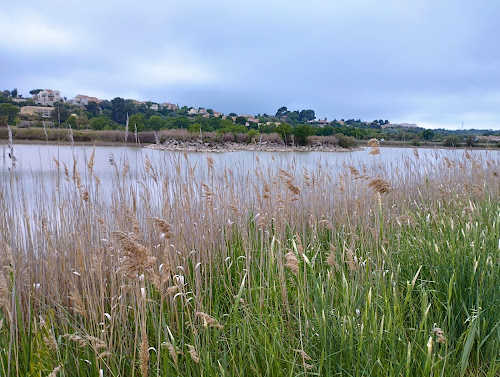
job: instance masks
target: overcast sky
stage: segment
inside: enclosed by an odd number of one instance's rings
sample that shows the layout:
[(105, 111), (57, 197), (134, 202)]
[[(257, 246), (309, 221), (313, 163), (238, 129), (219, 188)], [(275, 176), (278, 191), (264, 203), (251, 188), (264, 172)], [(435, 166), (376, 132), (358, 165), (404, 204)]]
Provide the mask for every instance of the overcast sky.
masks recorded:
[(412, 122), (424, 127), (460, 128), (463, 121), (465, 128), (500, 129), (500, 0), (307, 0), (213, 0), (113, 1), (27, 1), (4, 1), (0, 9), (0, 89), (17, 89), (27, 96), (30, 89), (41, 88), (60, 90), (62, 95), (70, 98), (82, 94), (108, 99), (120, 97), (209, 108), (226, 113), (274, 114), (279, 107), (287, 106), (289, 110), (313, 109), (320, 118), (387, 119), (393, 122)]

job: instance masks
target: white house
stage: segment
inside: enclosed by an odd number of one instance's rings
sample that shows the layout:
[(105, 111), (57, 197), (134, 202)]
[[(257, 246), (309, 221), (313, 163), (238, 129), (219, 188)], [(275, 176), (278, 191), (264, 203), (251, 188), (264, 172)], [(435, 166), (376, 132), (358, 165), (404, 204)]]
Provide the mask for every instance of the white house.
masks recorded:
[(60, 92), (58, 91), (47, 89), (44, 90), (42, 90), (38, 93), (33, 95), (33, 99), (38, 103), (42, 105), (52, 105), (56, 102), (61, 101)]

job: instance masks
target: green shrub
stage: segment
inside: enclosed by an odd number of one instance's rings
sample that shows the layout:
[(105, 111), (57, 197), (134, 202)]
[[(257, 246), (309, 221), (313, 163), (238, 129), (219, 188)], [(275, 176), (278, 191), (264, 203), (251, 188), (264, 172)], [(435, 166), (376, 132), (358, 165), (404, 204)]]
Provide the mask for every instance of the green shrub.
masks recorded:
[(458, 136), (449, 136), (444, 140), (444, 144), (442, 144), (446, 147), (458, 147), (462, 144), (460, 144), (461, 140), (460, 139)]
[(335, 134), (334, 136), (338, 139), (338, 143), (340, 147), (348, 149), (348, 148), (352, 148), (356, 146), (357, 146), (357, 140), (352, 137), (341, 134)]

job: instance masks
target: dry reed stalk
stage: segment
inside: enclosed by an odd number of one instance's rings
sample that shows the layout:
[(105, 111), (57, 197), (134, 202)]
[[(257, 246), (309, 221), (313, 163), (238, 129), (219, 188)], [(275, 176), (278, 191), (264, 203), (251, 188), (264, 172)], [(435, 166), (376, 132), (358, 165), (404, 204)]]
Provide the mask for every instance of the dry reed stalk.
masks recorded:
[(418, 159), (420, 158), (419, 153), (417, 148), (413, 148), (413, 152), (414, 156)]
[(237, 218), (238, 216), (239, 218), (240, 213), (237, 206), (233, 204), (229, 204), (229, 208), (231, 209), (233, 216)]
[(344, 247), (344, 250), (346, 258), (345, 264), (346, 262), (348, 266), (350, 271), (353, 272), (357, 270), (358, 266), (358, 261), (356, 256), (352, 250), (346, 247)]
[(330, 244), (330, 251), (326, 259), (326, 263), (331, 267), (336, 270), (340, 269), (336, 259), (336, 249), (334, 245), (332, 244)]
[(380, 153), (380, 149), (378, 147), (374, 147), (370, 150), (369, 154), (372, 155), (379, 155)]
[(166, 347), (170, 355), (171, 356), (176, 367), (178, 367), (178, 355), (179, 351), (176, 349), (174, 345), (169, 342), (165, 342), (163, 345)]
[(140, 236), (142, 235), (142, 231), (137, 218), (136, 216), (130, 209), (126, 208), (125, 210), (127, 222), (132, 226), (133, 234), (131, 235), (137, 243), (140, 241)]
[(287, 179), (286, 181), (286, 185), (289, 191), (295, 195), (296, 195), (300, 194), (300, 190), (301, 191), (299, 187), (295, 185), (294, 180), (292, 179)]
[(94, 174), (93, 173), (93, 169), (95, 162), (95, 147), (94, 147), (90, 158), (88, 163), (87, 166), (89, 170), (90, 175)]
[(319, 225), (325, 228), (326, 229), (331, 230), (335, 229), (334, 228), (333, 224), (328, 220), (324, 219), (319, 221)]
[(203, 192), (203, 196), (206, 200), (206, 202), (208, 209), (213, 210), (213, 199), (215, 195), (214, 193), (207, 184), (203, 183), (201, 183), (202, 188)]
[(303, 255), (304, 253), (304, 248), (301, 239), (298, 234), (295, 235), (297, 251), (300, 254), (298, 255)]
[(108, 357), (112, 356), (111, 352), (107, 351), (106, 351), (102, 352), (102, 353), (98, 355), (97, 360), (100, 360), (106, 357)]
[(58, 366), (54, 368), (52, 372), (47, 376), (49, 377), (56, 377), (58, 372), (61, 370), (61, 366)]
[(79, 344), (80, 347), (85, 347), (87, 344), (87, 340), (84, 338), (76, 334), (66, 334), (62, 336), (65, 337), (72, 341), (73, 341)]
[(209, 155), (206, 155), (207, 164), (210, 171), (211, 170), (213, 173), (214, 169), (214, 162), (213, 158)]
[(367, 186), (380, 194), (387, 194), (391, 191), (391, 187), (389, 183), (386, 181), (380, 178), (372, 178)]
[(163, 236), (163, 237), (167, 238), (167, 239), (172, 237), (171, 230), (171, 224), (169, 223), (165, 220), (155, 217), (156, 218), (151, 218), (155, 226), (159, 229)]
[(304, 165), (303, 170), (303, 174), (304, 182), (306, 185), (306, 186), (310, 187), (311, 185), (309, 173), (307, 168)]
[(415, 220), (410, 216), (404, 215), (403, 215), (396, 217), (396, 219), (397, 222), (400, 226), (404, 224), (410, 226), (415, 226), (416, 224)]
[(150, 170), (151, 172), (152, 166), (152, 165), (149, 159), (148, 154), (146, 154), (145, 157), (145, 170), (146, 174), (149, 174)]
[(198, 354), (193, 346), (189, 344), (187, 344), (187, 346), (189, 350), (188, 352), (191, 358), (195, 363), (199, 363), (200, 361), (199, 355)]
[[(163, 295), (164, 284), (168, 282), (170, 280), (171, 276), (171, 267), (170, 263), (167, 258), (164, 258), (165, 261), (159, 267), (159, 272), (158, 274), (152, 273), (152, 281), (153, 285), (157, 288), (159, 292)], [(167, 293), (168, 295), (168, 291), (167, 289)]]
[(287, 267), (291, 270), (294, 275), (298, 277), (299, 271), (299, 265), (298, 260), (296, 256), (293, 251), (289, 251), (289, 252), (285, 254), (286, 264), (285, 262), (285, 267)]
[(268, 183), (266, 182), (264, 182), (263, 185), (263, 196), (261, 196), (265, 199), (270, 199), (270, 187)]
[(354, 167), (352, 166), (348, 166), (349, 169), (351, 174), (352, 175), (358, 177), (356, 176), (360, 176), (360, 172)]
[(0, 308), (5, 307), (6, 307), (9, 301), (8, 294), (9, 296), (9, 292), (7, 283), (2, 272), (0, 272)]
[(121, 250), (119, 270), (123, 275), (131, 278), (135, 278), (139, 272), (144, 272), (150, 269), (156, 261), (156, 257), (153, 257), (148, 249), (144, 246), (136, 242), (136, 237), (121, 231), (114, 231), (113, 234), (118, 241)]
[(90, 343), (95, 352), (97, 353), (102, 349), (107, 348), (107, 344), (102, 340), (96, 337), (89, 335), (88, 336), (87, 334), (86, 339)]
[(149, 346), (148, 339), (146, 331), (146, 327), (145, 324), (141, 324), (141, 341), (139, 358), (140, 362), (140, 366), (141, 372), (144, 377), (148, 376), (149, 362)]
[(87, 190), (85, 189), (82, 194), (82, 200), (84, 200), (86, 202), (90, 202), (89, 194)]
[(56, 350), (57, 352), (58, 348), (57, 342), (53, 333), (51, 329), (46, 329), (47, 333), (48, 334), (43, 337), (43, 340), (46, 345), (50, 350), (55, 352)]
[(218, 320), (211, 316), (203, 312), (195, 312), (195, 318), (201, 319), (203, 321), (203, 325), (206, 329), (208, 326), (212, 327), (216, 327), (221, 330), (223, 330), (223, 326), (218, 322)]
[(87, 316), (87, 312), (85, 308), (85, 305), (81, 296), (77, 288), (72, 284), (72, 288), (69, 295), (69, 299), (72, 301), (72, 309), (77, 313), (86, 318)]
[(380, 143), (378, 139), (374, 138), (368, 141), (367, 146), (372, 148), (376, 148), (380, 147)]

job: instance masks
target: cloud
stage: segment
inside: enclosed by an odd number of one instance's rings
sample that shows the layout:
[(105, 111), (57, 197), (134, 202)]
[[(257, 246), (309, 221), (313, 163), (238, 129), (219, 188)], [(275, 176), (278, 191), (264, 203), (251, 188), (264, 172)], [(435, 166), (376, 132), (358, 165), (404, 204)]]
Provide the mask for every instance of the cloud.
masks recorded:
[(123, 73), (131, 76), (133, 82), (142, 87), (148, 87), (153, 88), (168, 85), (177, 85), (181, 84), (188, 85), (207, 85), (216, 83), (217, 75), (212, 69), (207, 66), (197, 54), (185, 48), (175, 47), (170, 46), (168, 50), (156, 55), (133, 57), (123, 68)]
[(66, 30), (58, 27), (52, 22), (42, 19), (35, 14), (29, 11), (21, 13), (11, 14), (7, 14), (0, 10), (0, 46), (11, 51), (22, 53), (47, 53), (55, 51), (66, 52), (71, 48), (74, 41), (72, 34)]
[(292, 109), (313, 108), (321, 118), (387, 119), (396, 121), (423, 122), (460, 126), (461, 121), (500, 128), (497, 101), (500, 84), (500, 53), (496, 46), (500, 36), (500, 27), (496, 19), (500, 8), (500, 2), (486, 0), (480, 4), (464, 0), (423, 0), (418, 2), (406, 0), (312, 1), (290, 0), (240, 2), (215, 0), (208, 5), (202, 0), (160, 2), (148, 0), (142, 2), (122, 1), (51, 2), (41, 5), (33, 0), (6, 2), (0, 12), (0, 72), (3, 85), (26, 90), (42, 86), (61, 90), (69, 97), (79, 93), (102, 96), (106, 98), (134, 96), (139, 98), (213, 108), (225, 112), (274, 113), (282, 104)]

